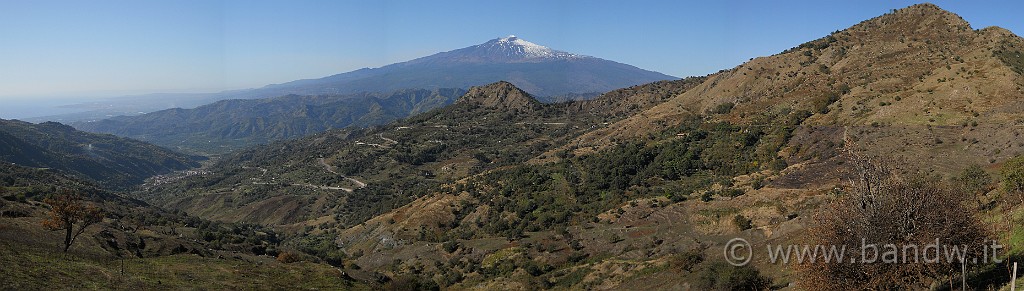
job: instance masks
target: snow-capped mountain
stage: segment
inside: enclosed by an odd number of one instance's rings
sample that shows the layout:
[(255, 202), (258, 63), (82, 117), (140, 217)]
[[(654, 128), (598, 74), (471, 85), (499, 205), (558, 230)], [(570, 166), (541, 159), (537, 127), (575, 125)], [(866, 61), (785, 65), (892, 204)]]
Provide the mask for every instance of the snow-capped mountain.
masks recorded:
[(629, 65), (592, 57), (557, 50), (533, 43), (513, 35), (490, 40), (484, 43), (377, 68), (367, 68), (317, 79), (300, 80), (237, 93), (235, 98), (255, 98), (279, 96), (289, 94), (342, 94), (362, 92), (386, 92), (405, 89), (466, 88), (505, 80), (536, 96), (543, 97), (573, 94), (601, 93), (628, 86), (676, 78), (661, 73), (640, 69)]
[(591, 57), (556, 50), (512, 36), (494, 39), (485, 43), (465, 48), (437, 54), (408, 62), (411, 63), (418, 63), (431, 61), (438, 62), (489, 62), (504, 63), (527, 62), (539, 62), (561, 60), (571, 60)]
[(481, 45), (474, 46), (480, 48), (487, 49), (496, 53), (504, 54), (512, 58), (520, 58), (525, 60), (548, 59), (562, 59), (581, 58), (585, 56), (555, 50), (518, 38), (514, 34), (510, 36), (493, 40)]

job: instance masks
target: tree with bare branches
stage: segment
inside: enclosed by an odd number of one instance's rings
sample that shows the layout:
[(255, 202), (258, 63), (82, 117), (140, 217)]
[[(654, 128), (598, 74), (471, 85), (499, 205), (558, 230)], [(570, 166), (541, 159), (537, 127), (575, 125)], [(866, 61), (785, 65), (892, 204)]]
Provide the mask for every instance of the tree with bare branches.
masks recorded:
[[(965, 206), (963, 188), (946, 185), (938, 178), (912, 174), (908, 175), (901, 174), (886, 164), (876, 163), (860, 157), (852, 157), (854, 174), (844, 193), (834, 202), (821, 209), (805, 236), (806, 244), (845, 247), (847, 258), (841, 261), (825, 261), (822, 253), (812, 262), (804, 262), (796, 266), (802, 287), (809, 290), (880, 290), (927, 289), (935, 282), (961, 275), (962, 264), (970, 263), (984, 255), (989, 236), (971, 208)], [(920, 257), (904, 257), (908, 249), (919, 253), (930, 244), (939, 244), (966, 249), (966, 262), (945, 260), (933, 261)], [(889, 245), (900, 250), (892, 255), (898, 262), (884, 262)], [(872, 246), (871, 252), (865, 252), (865, 246)]]
[(87, 227), (103, 220), (103, 212), (96, 206), (86, 203), (80, 194), (69, 191), (64, 191), (53, 197), (44, 200), (51, 208), (48, 218), (43, 221), (43, 226), (51, 230), (65, 230), (65, 235), (63, 251), (66, 253), (77, 237), (84, 232)]

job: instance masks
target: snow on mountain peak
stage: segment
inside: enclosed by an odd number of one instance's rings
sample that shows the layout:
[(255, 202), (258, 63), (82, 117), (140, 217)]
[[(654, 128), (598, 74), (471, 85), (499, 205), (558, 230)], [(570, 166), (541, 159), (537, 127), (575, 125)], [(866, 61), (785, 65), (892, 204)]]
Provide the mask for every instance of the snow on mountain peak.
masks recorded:
[(521, 39), (512, 34), (492, 41), (484, 45), (490, 45), (503, 51), (510, 57), (517, 57), (525, 59), (563, 59), (582, 58), (583, 56), (556, 50)]
[(404, 65), (424, 63), (536, 63), (551, 61), (575, 61), (589, 59), (594, 59), (593, 57), (556, 50), (527, 41), (514, 35), (492, 39), (484, 43), (421, 58), (399, 64)]

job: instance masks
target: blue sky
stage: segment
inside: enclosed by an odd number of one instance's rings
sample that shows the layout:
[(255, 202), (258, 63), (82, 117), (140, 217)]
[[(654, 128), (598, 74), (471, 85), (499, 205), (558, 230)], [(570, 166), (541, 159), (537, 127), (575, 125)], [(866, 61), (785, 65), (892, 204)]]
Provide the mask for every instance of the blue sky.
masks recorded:
[[(205, 92), (254, 87), (300, 79), (321, 77), (365, 67), (375, 67), (481, 43), (508, 34), (556, 49), (604, 58), (676, 76), (702, 75), (737, 65), (753, 57), (769, 55), (915, 2), (903, 1), (480, 1), (219, 1), (210, 0), (190, 1), (94, 1), (0, 0), (0, 100), (15, 100), (164, 92)], [(938, 5), (962, 16), (976, 28), (998, 25), (1020, 34), (1024, 29), (1019, 13), (1024, 5), (1013, 1), (936, 1)]]

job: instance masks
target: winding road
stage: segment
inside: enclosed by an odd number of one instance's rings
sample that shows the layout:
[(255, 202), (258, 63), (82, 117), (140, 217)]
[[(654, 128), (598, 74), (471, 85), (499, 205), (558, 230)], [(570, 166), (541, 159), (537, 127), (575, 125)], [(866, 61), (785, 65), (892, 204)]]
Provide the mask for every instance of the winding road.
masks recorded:
[[(343, 176), (341, 177), (355, 184), (357, 189), (365, 188), (367, 184), (356, 179), (339, 174), (334, 169), (334, 167), (327, 164), (324, 158), (319, 158), (318, 160), (319, 164), (323, 166), (325, 170), (336, 175)], [(352, 193), (356, 189), (334, 186), (316, 185), (305, 183), (283, 183), (292, 186), (306, 187), (327, 190), (340, 190)], [(282, 183), (270, 182), (251, 182), (255, 185), (265, 185), (280, 184)], [(264, 175), (266, 175), (267, 171), (266, 169), (257, 167), (247, 167), (243, 166), (242, 169), (256, 169), (261, 170)]]
[[(366, 188), (367, 184), (363, 182), (353, 178), (340, 174), (335, 171), (333, 166), (327, 164), (324, 158), (319, 158), (318, 161), (328, 172), (338, 175), (345, 179), (354, 183), (357, 185), (357, 189)], [(352, 190), (348, 188), (348, 192), (352, 192)]]
[(399, 143), (395, 140), (388, 138), (384, 137), (382, 132), (377, 135), (382, 139), (392, 144), (397, 144)]
[[(291, 183), (286, 185), (292, 186), (305, 187), (321, 189), (326, 190), (340, 190), (348, 192), (353, 192), (354, 190), (349, 188), (329, 186), (314, 185), (310, 184)], [(253, 182), (254, 185), (271, 185), (278, 184), (280, 183), (257, 182)]]

